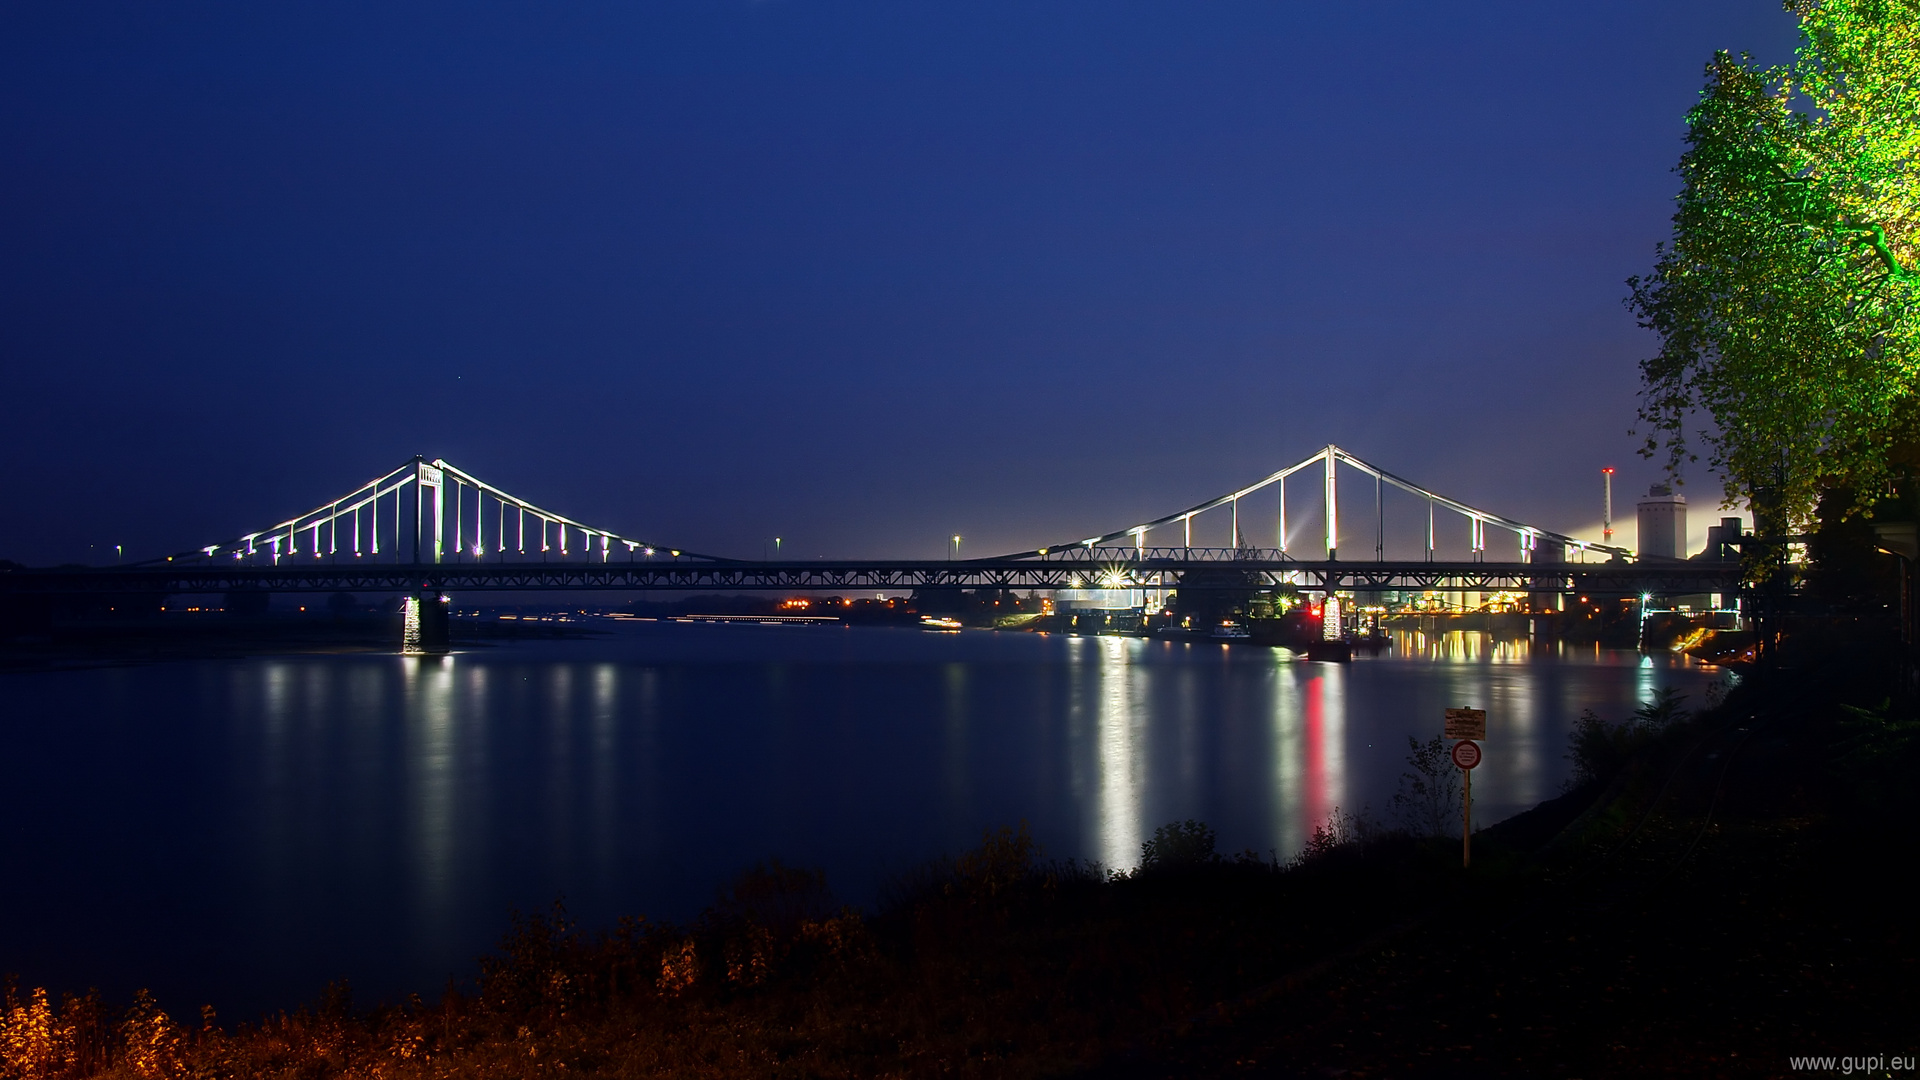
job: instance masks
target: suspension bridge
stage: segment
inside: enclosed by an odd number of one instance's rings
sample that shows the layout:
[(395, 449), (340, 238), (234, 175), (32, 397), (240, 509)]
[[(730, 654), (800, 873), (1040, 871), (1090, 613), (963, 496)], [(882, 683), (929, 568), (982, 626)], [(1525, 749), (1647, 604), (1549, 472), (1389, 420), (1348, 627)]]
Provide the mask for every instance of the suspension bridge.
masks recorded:
[[(418, 457), (300, 515), (200, 548), (117, 567), (28, 569), (0, 573), (0, 595), (295, 593), (396, 593), (418, 595), (501, 591), (1063, 589), (1382, 591), (1673, 594), (1732, 592), (1740, 587), (1737, 562), (1639, 559), (1628, 549), (1584, 540), (1451, 499), (1330, 445), (1255, 482), (1168, 515), (1092, 536), (987, 558), (931, 560), (747, 560), (700, 553), (581, 522), (505, 491), (443, 460)], [(1195, 544), (1196, 523), (1228, 536), (1225, 545)]]

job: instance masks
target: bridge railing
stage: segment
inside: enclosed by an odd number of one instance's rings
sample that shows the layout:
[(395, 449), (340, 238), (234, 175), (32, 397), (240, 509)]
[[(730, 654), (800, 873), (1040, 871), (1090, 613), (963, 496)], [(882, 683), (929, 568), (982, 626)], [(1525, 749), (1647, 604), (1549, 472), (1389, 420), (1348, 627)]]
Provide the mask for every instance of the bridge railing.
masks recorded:
[[(1027, 557), (1038, 561), (1106, 565), (1130, 565), (1142, 563), (1313, 563), (1317, 565), (1325, 560), (1302, 559), (1284, 549), (1251, 546), (1229, 547), (1116, 545), (1095, 545), (1077, 544), (1062, 548), (1042, 549)], [(1574, 551), (1574, 561), (1552, 561), (1542, 558), (1524, 560), (1524, 564), (1540, 566), (1543, 573), (1551, 573), (1558, 567), (1601, 564), (1613, 559), (1601, 559), (1589, 564), (1583, 559), (1587, 551)], [(1384, 560), (1376, 558), (1345, 560), (1361, 564), (1385, 561), (1402, 562), (1407, 560)], [(1523, 562), (1519, 560), (1489, 560), (1479, 556), (1473, 562)], [(1427, 562), (1451, 561), (1428, 558)]]

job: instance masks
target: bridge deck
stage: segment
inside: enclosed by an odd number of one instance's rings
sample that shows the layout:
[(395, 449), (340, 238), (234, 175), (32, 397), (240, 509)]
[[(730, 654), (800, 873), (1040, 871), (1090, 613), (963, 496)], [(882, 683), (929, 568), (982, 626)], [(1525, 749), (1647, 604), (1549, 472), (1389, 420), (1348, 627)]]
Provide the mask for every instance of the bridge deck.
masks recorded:
[(960, 588), (1058, 589), (1091, 587), (1238, 589), (1291, 585), (1310, 589), (1434, 591), (1577, 591), (1607, 594), (1732, 592), (1741, 588), (1737, 562), (1668, 562), (1567, 564), (1460, 562), (1240, 560), (1229, 562), (1167, 558), (1072, 560), (1025, 559), (761, 562), (644, 560), (596, 562), (392, 564), (368, 563), (221, 567), (216, 565), (30, 569), (0, 572), (0, 594), (186, 594), (254, 590), (295, 593), (336, 592), (409, 593), (427, 589), (449, 592), (695, 590), (806, 590), (849, 591)]

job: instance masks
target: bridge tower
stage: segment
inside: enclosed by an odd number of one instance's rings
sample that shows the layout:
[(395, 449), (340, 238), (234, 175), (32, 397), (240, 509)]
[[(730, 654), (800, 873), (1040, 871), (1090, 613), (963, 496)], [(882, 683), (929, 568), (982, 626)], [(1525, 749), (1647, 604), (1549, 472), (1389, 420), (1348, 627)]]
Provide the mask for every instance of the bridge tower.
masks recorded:
[(1337, 490), (1336, 457), (1333, 446), (1329, 445), (1324, 452), (1324, 515), (1326, 559), (1330, 562), (1337, 560), (1338, 531), (1337, 526)]
[[(413, 461), (416, 481), (416, 525), (413, 549), (413, 562), (418, 565), (428, 561), (436, 565), (442, 561), (444, 540), (445, 475), (442, 469), (426, 462), (424, 457), (416, 456)], [(430, 554), (430, 560), (423, 557)]]
[[(413, 460), (416, 497), (413, 561), (417, 565), (442, 563), (444, 551), (446, 473), (417, 454)], [(450, 623), (447, 598), (436, 588), (423, 583), (407, 600), (403, 629), (402, 652), (441, 655), (450, 651)]]

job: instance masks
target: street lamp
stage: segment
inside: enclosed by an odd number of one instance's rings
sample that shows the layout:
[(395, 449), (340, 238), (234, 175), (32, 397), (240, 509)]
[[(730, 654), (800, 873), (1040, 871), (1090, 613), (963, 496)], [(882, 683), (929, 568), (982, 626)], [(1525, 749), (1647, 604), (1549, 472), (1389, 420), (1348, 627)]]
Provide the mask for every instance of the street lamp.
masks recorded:
[(958, 554), (963, 537), (960, 535), (956, 534), (950, 537), (950, 547), (949, 556), (950, 560), (957, 559)]

